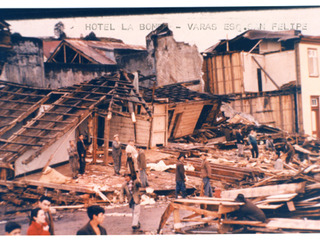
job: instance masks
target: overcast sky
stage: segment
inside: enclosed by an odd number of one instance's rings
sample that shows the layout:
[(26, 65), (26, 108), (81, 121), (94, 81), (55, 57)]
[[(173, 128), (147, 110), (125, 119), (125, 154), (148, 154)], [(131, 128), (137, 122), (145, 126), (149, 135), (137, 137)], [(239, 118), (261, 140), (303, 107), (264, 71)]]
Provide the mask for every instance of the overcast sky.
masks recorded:
[(111, 37), (120, 39), (129, 44), (141, 45), (145, 46), (145, 36), (162, 23), (167, 22), (170, 28), (173, 32), (176, 41), (182, 41), (186, 43), (197, 45), (199, 51), (203, 51), (216, 43), (221, 39), (230, 39), (249, 29), (274, 30), (291, 30), (289, 29), (301, 30), (302, 34), (309, 35), (320, 35), (320, 7), (315, 8), (299, 9), (264, 10), (250, 11), (224, 12), (202, 13), (168, 14), (160, 14), (150, 15), (101, 17), (71, 18), (52, 19), (13, 21), (8, 21), (12, 33), (17, 32), (26, 37), (47, 37), (54, 36), (54, 25), (61, 20), (65, 26), (65, 32), (68, 37), (78, 38), (81, 34), (86, 37), (92, 30), (98, 37)]

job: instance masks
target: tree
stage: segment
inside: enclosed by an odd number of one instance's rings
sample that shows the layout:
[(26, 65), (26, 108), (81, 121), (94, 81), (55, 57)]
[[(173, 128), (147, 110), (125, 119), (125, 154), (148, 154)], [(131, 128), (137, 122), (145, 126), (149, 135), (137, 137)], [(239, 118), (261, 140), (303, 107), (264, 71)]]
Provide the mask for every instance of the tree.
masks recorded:
[(54, 29), (54, 33), (56, 37), (60, 40), (65, 39), (67, 37), (64, 31), (65, 28), (63, 23), (60, 20), (59, 22), (55, 24)]

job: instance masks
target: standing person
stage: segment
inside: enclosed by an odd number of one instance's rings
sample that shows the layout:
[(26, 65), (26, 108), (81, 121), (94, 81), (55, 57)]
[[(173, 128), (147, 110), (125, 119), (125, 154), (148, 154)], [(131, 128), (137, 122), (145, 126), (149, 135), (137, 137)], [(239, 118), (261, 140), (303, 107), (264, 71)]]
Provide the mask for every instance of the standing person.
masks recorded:
[(21, 235), (21, 225), (16, 222), (10, 221), (11, 222), (7, 222), (5, 226), (5, 235), (7, 235), (16, 236)]
[(249, 135), (248, 136), (248, 141), (251, 146), (252, 159), (253, 158), (257, 158), (259, 157), (259, 153), (257, 141), (256, 136), (256, 132), (252, 129)]
[(140, 173), (140, 180), (143, 188), (149, 186), (147, 176), (146, 169), (147, 167), (145, 154), (143, 149), (142, 148), (138, 148), (138, 155), (137, 160), (138, 166)]
[[(134, 165), (134, 168), (136, 172), (138, 172), (138, 168), (137, 161), (138, 153), (134, 145), (134, 140), (130, 139), (127, 146), (126, 147), (125, 151), (126, 151), (127, 158), (131, 155)], [(129, 170), (130, 172), (130, 169)]]
[(280, 156), (281, 153), (279, 152), (277, 152), (277, 156), (276, 160), (274, 164), (274, 169), (277, 170), (281, 170), (282, 172), (283, 168), (283, 162)]
[(245, 156), (244, 155), (244, 138), (242, 133), (242, 129), (240, 127), (236, 133), (237, 145), (237, 146), (240, 158), (241, 157)]
[(120, 175), (121, 163), (122, 150), (121, 149), (121, 143), (119, 139), (119, 135), (117, 134), (115, 135), (114, 136), (114, 140), (112, 144), (112, 155), (114, 162), (114, 175)]
[(272, 137), (269, 135), (266, 141), (266, 150), (273, 151), (275, 151), (275, 149)]
[(204, 187), (204, 195), (208, 197), (212, 197), (213, 195), (211, 184), (210, 185), (211, 167), (209, 162), (207, 159), (205, 154), (203, 152), (200, 157), (202, 159), (201, 170), (201, 177), (203, 181)]
[(295, 154), (295, 150), (291, 144), (286, 140), (286, 143), (284, 147), (285, 150), (284, 151), (287, 155), (285, 160), (286, 164), (289, 164), (289, 162), (292, 162), (294, 154)]
[(136, 179), (136, 180), (132, 181), (131, 174), (127, 173), (125, 175), (125, 182), (124, 182), (120, 191), (120, 202), (123, 203), (124, 201), (125, 196), (126, 196), (129, 203), (129, 206), (132, 210), (132, 214), (133, 218), (132, 223), (132, 228), (135, 229), (139, 229), (140, 227), (139, 216), (140, 218), (140, 200), (141, 202), (140, 189), (141, 185), (140, 181)]
[(185, 171), (183, 162), (184, 158), (184, 155), (182, 154), (180, 154), (178, 158), (178, 160), (176, 164), (176, 174), (175, 178), (176, 182), (175, 196), (176, 200), (180, 191), (182, 192), (182, 198), (184, 198), (187, 196), (186, 189), (185, 181), (186, 181)]
[(85, 145), (83, 140), (84, 138), (83, 134), (80, 134), (79, 139), (77, 143), (77, 149), (79, 156), (79, 164), (80, 162), (79, 174), (81, 174), (81, 175), (85, 173), (86, 161), (85, 163), (86, 154), (86, 150)]
[(43, 195), (39, 200), (38, 205), (44, 212), (45, 216), (45, 220), (47, 224), (49, 227), (49, 231), (51, 235), (54, 235), (54, 227), (53, 218), (50, 211), (51, 202), (51, 198)]
[(50, 235), (49, 228), (45, 218), (46, 218), (44, 211), (40, 208), (36, 208), (31, 211), (30, 220), (30, 225), (28, 229), (27, 230), (27, 235)]
[(94, 206), (89, 206), (87, 209), (87, 214), (89, 218), (89, 222), (87, 224), (77, 231), (76, 235), (107, 235), (107, 232), (105, 228), (100, 225), (101, 224), (103, 223), (105, 216), (104, 217), (105, 210), (101, 207), (97, 205), (92, 205)]
[(79, 158), (78, 152), (73, 140), (71, 140), (69, 141), (70, 147), (66, 150), (68, 151), (69, 159), (69, 163), (71, 168), (72, 174), (73, 179), (77, 179), (76, 178), (78, 170)]

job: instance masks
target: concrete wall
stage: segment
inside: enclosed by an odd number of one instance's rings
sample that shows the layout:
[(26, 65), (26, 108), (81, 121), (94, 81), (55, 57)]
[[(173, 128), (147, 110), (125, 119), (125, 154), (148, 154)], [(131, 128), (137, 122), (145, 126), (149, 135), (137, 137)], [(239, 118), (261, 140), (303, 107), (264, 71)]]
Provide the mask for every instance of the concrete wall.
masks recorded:
[(0, 77), (1, 80), (30, 85), (31, 86), (44, 87), (44, 75), (43, 52), (43, 48), (42, 41), (36, 38), (16, 37), (12, 38), (13, 50), (7, 52), (7, 62), (5, 63), (3, 71)]
[[(131, 72), (140, 71), (140, 75), (147, 76), (155, 74), (154, 63), (154, 59), (150, 57), (149, 58), (149, 54), (146, 50), (145, 52), (131, 53), (133, 54), (123, 55), (118, 55), (116, 59), (117, 63), (119, 69), (123, 69), (127, 72)], [(140, 86), (148, 87), (152, 87), (153, 85), (152, 81), (146, 80), (147, 81), (140, 82)]]
[(304, 130), (305, 134), (312, 136), (312, 130), (311, 107), (311, 97), (312, 95), (316, 96), (320, 96), (320, 76), (314, 77), (309, 77), (308, 62), (308, 48), (317, 49), (318, 57), (318, 71), (320, 71), (320, 63), (319, 59), (320, 53), (320, 43), (299, 43), (300, 66), (301, 86), (301, 95), (302, 107), (303, 111), (302, 112), (303, 116)]
[[(284, 84), (285, 84), (291, 81), (296, 80), (295, 55), (294, 51), (283, 51), (285, 52), (280, 52), (263, 55), (255, 54), (248, 54), (244, 52), (241, 53), (241, 57), (243, 60), (243, 70), (244, 88), (245, 92), (258, 92), (258, 83), (257, 70), (259, 67), (256, 63), (252, 58), (253, 55), (262, 67), (277, 84), (280, 88)], [(262, 72), (262, 86), (263, 91), (273, 91), (278, 89), (267, 76)]]
[(78, 84), (85, 81), (88, 81), (101, 76), (105, 74), (116, 70), (116, 66), (112, 65), (85, 64), (71, 64), (49, 63), (45, 63), (45, 86), (48, 87), (55, 88), (71, 86), (75, 84)]
[[(154, 47), (155, 66), (157, 77), (157, 82), (158, 86), (187, 81), (196, 80), (200, 80), (201, 84), (191, 89), (194, 90), (203, 91), (204, 86), (204, 82), (202, 78), (202, 69), (203, 59), (198, 50), (197, 46), (193, 45), (194, 46), (181, 42), (176, 42), (173, 36), (168, 36), (164, 37), (159, 37), (154, 41), (157, 41)], [(152, 47), (148, 46), (148, 51), (152, 52)]]

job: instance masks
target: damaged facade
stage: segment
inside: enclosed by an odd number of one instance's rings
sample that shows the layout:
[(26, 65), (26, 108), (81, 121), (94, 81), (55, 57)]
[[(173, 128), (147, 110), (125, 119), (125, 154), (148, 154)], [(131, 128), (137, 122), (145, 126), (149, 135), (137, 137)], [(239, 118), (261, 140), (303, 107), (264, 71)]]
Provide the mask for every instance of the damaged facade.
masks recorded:
[(234, 93), (237, 99), (231, 104), (235, 110), (252, 114), (260, 123), (280, 128), (290, 133), (296, 132), (319, 138), (319, 112), (317, 103), (319, 96), (317, 91), (319, 84), (317, 80), (319, 77), (318, 73), (319, 63), (317, 59), (317, 53), (320, 42), (319, 37), (305, 36), (295, 30), (275, 32), (256, 30), (249, 30), (230, 40), (222, 40), (217, 44), (207, 49), (204, 53), (204, 63), (203, 67), (206, 91), (216, 94)]

